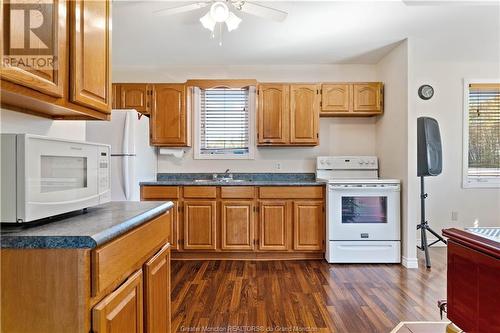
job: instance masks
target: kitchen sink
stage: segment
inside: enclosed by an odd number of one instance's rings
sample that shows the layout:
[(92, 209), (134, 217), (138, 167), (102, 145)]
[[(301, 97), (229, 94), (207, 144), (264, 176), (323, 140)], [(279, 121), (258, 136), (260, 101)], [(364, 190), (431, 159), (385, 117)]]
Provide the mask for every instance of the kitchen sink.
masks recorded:
[(217, 179), (197, 179), (193, 181), (196, 183), (210, 183), (214, 182), (223, 183), (233, 183), (244, 182), (248, 180), (239, 179), (225, 178), (219, 178)]

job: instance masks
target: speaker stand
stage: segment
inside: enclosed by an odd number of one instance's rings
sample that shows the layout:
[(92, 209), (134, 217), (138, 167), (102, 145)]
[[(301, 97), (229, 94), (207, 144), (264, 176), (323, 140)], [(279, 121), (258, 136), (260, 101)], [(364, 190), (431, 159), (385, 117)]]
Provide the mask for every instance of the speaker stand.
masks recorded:
[[(424, 176), (421, 176), (420, 187), (421, 192), (420, 196), (421, 208), (421, 220), (419, 225), (417, 225), (417, 230), (420, 230), (421, 236), (421, 245), (416, 247), (420, 250), (424, 251), (425, 255), (426, 265), (427, 268), (431, 268), (431, 262), (428, 248), (440, 241), (447, 245), (447, 241), (440, 235), (433, 230), (428, 224), (425, 218), (425, 199), (429, 196), (425, 193), (424, 180)], [(427, 231), (434, 235), (438, 239), (429, 244), (427, 242), (427, 237), (426, 233)]]

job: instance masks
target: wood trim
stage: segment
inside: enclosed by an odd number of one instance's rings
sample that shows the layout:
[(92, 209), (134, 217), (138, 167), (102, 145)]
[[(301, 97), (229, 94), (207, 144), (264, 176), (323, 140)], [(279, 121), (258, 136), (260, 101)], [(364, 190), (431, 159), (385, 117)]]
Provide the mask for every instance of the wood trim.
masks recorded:
[(141, 200), (146, 200), (157, 199), (161, 200), (172, 199), (178, 199), (180, 196), (180, 186), (159, 186), (155, 185), (149, 186), (141, 186)]
[[(52, 56), (56, 57), (57, 61), (57, 68), (51, 71), (53, 76), (52, 80), (46, 79), (41, 76), (44, 71), (38, 71), (39, 75), (34, 71), (28, 71), (17, 67), (3, 66), (3, 57), (0, 66), (0, 77), (4, 80), (39, 91), (45, 94), (56, 97), (63, 97), (66, 95), (67, 83), (67, 65), (68, 59), (67, 55), (68, 51), (67, 46), (67, 13), (68, 9), (66, 0), (54, 0), (54, 5), (58, 10), (53, 10), (54, 28), (51, 35), (54, 43)], [(8, 10), (9, 2), (7, 1), (2, 4), (0, 24), (4, 29), (4, 25), (10, 24), (10, 18), (6, 13), (5, 18), (2, 11)], [(4, 57), (4, 46), (10, 39), (10, 27), (3, 32), (4, 42), (0, 42), (0, 54)], [(8, 22), (4, 22), (4, 18), (8, 19)]]
[[(127, 327), (133, 332), (142, 333), (144, 328), (143, 323), (143, 277), (142, 270), (139, 270), (133, 274), (116, 290), (105, 298), (92, 309), (92, 324), (93, 332), (98, 333), (106, 333), (111, 332), (109, 325), (116, 315), (119, 315), (120, 311), (131, 301), (135, 301), (135, 313), (132, 314), (137, 318), (127, 318), (131, 322), (128, 324), (134, 323), (136, 327)], [(123, 323), (121, 326), (125, 326)]]
[[(300, 144), (315, 145), (319, 144), (319, 129), (320, 97), (319, 92), (322, 86), (315, 84), (316, 85), (294, 84), (290, 84), (290, 143), (295, 144)], [(310, 112), (311, 112), (309, 121), (299, 122), (296, 121), (297, 106), (298, 104), (294, 94), (301, 90), (307, 90), (311, 91), (314, 97)], [(310, 131), (311, 136), (307, 137), (298, 137), (295, 130), (303, 126), (311, 126)]]
[(323, 199), (323, 186), (265, 186), (263, 187), (259, 187), (259, 198), (264, 199)]
[(478, 235), (462, 230), (455, 228), (451, 228), (449, 229), (445, 229), (442, 231), (444, 236), (450, 239), (463, 246), (473, 249), (477, 251), (482, 252), (495, 258), (500, 259), (500, 248), (499, 243), (492, 240), (484, 238)]
[[(97, 2), (87, 2), (82, 0), (69, 1), (70, 5), (70, 59), (70, 100), (75, 103), (98, 110), (105, 113), (111, 113), (112, 86), (111, 77), (111, 9), (110, 0), (101, 0)], [(105, 22), (105, 26), (102, 32), (105, 33), (105, 48), (106, 58), (104, 61), (105, 68), (105, 73), (93, 73), (91, 69), (85, 67), (84, 50), (88, 49), (92, 45), (86, 45), (84, 39), (86, 32), (84, 28), (89, 19), (83, 16), (86, 11), (84, 7), (86, 3), (101, 3), (105, 2), (105, 11), (103, 18)], [(95, 92), (86, 90), (89, 88), (84, 86), (85, 79), (85, 75), (104, 75), (105, 81), (105, 87), (104, 96), (98, 96)], [(93, 30), (92, 35), (97, 33)], [(77, 15), (78, 11), (80, 14), (79, 18)], [(97, 18), (93, 17), (94, 21)]]
[(292, 252), (277, 251), (267, 252), (193, 252), (180, 252), (172, 251), (172, 260), (233, 260), (256, 261), (283, 260), (324, 260), (324, 252), (300, 252), (296, 251)]
[[(217, 246), (217, 201), (188, 200), (183, 202), (183, 221), (184, 219), (183, 227), (184, 231), (183, 250), (215, 250)], [(210, 219), (208, 227), (209, 225), (210, 230), (206, 230), (210, 238), (209, 243), (205, 244), (191, 244), (189, 234), (190, 236), (190, 231), (189, 227), (190, 221), (190, 206), (197, 207), (201, 206), (210, 207), (210, 216), (206, 217)]]
[[(325, 227), (324, 218), (323, 201), (293, 201), (293, 249), (300, 251), (319, 251), (323, 250), (324, 246), (325, 234)], [(314, 221), (306, 221), (308, 222), (317, 224), (318, 231), (317, 237), (319, 241), (315, 244), (301, 244), (301, 229), (299, 223), (301, 223), (300, 216), (300, 211), (301, 207), (316, 207), (318, 210), (318, 220)]]
[(171, 333), (171, 297), (170, 293), (171, 287), (170, 260), (170, 244), (166, 244), (151, 258), (144, 264), (144, 322), (145, 332), (150, 333)]
[(257, 81), (254, 79), (219, 79), (215, 80), (207, 79), (208, 80), (202, 79), (192, 79), (186, 81), (186, 86), (191, 87), (198, 87), (202, 89), (206, 89), (223, 87), (230, 88), (245, 88), (251, 86), (257, 86)]
[(217, 196), (217, 187), (215, 186), (184, 186), (183, 189), (183, 197), (186, 198), (192, 199), (193, 198), (200, 198), (204, 199), (206, 198), (210, 199), (214, 198), (214, 200)]
[[(254, 214), (254, 202), (249, 200), (243, 201), (245, 200), (236, 201), (222, 200), (221, 203), (221, 212), (220, 216), (221, 230), (221, 250), (230, 250), (249, 251), (253, 251), (254, 247), (254, 233), (255, 225), (254, 223), (255, 219)], [(246, 207), (248, 211), (247, 220), (246, 219), (247, 225), (246, 244), (240, 244), (236, 245), (227, 243), (227, 239), (230, 234), (228, 226), (229, 220), (227, 216), (227, 212), (226, 208), (230, 207)], [(232, 222), (238, 222), (237, 220)]]
[(103, 291), (109, 286), (121, 282), (132, 272), (142, 265), (145, 260), (169, 240), (170, 227), (169, 223), (170, 219), (169, 212), (166, 213), (147, 223), (142, 225), (120, 237), (109, 242), (92, 251), (92, 294), (94, 296)]
[(220, 197), (226, 199), (253, 199), (255, 196), (255, 187), (253, 186), (222, 186), (221, 189)]
[(89, 309), (90, 287), (90, 249), (2, 249), (0, 254), (1, 260), (1, 332), (90, 332), (90, 313)]

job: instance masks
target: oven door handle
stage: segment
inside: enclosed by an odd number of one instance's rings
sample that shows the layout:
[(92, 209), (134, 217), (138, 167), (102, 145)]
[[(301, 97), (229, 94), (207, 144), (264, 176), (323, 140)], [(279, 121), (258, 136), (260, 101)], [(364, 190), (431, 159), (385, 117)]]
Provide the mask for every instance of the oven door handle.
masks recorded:
[(333, 185), (329, 185), (329, 190), (332, 191), (367, 191), (365, 190), (384, 192), (399, 192), (400, 190), (400, 186), (396, 185), (392, 186), (391, 185), (387, 186), (345, 186)]

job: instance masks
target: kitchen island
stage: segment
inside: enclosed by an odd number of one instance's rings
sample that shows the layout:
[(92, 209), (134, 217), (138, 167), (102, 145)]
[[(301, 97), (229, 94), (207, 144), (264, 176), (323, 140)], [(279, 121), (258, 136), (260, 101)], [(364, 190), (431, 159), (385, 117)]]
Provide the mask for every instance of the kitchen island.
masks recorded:
[(172, 202), (152, 202), (113, 202), (87, 209), (87, 214), (80, 214), (42, 225), (16, 230), (2, 228), (1, 239), (1, 302), (2, 332), (124, 332), (170, 332), (170, 236)]

